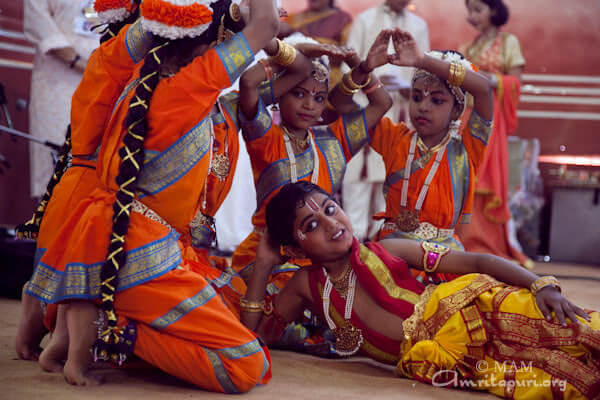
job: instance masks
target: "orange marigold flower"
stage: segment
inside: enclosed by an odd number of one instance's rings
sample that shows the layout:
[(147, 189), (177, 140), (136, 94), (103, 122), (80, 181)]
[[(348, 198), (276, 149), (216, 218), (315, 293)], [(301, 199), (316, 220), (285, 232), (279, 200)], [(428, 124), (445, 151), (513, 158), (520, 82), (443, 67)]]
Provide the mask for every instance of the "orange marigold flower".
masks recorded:
[(167, 3), (161, 0), (143, 0), (141, 7), (141, 12), (144, 18), (172, 26), (176, 26), (186, 28), (190, 28), (212, 22), (212, 12), (208, 7), (196, 3), (189, 6), (180, 6)]

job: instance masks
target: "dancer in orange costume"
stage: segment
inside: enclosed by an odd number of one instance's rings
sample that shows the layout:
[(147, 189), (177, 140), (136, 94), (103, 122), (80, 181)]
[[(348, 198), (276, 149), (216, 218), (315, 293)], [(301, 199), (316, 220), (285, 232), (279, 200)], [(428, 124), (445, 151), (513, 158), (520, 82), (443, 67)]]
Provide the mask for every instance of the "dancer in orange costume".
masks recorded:
[[(96, 158), (101, 139), (114, 106), (114, 101), (119, 95), (130, 78), (135, 66), (144, 56), (147, 50), (148, 40), (140, 40), (140, 24), (133, 25), (125, 34), (128, 47), (107, 42), (127, 24), (136, 20), (138, 16), (138, 1), (132, 1), (127, 6), (105, 1), (95, 1), (95, 7), (101, 22), (108, 24), (106, 32), (100, 39), (102, 45), (110, 52), (115, 52), (115, 64), (111, 76), (102, 68), (97, 52), (92, 53), (89, 60), (81, 82), (73, 96), (71, 108), (71, 123), (68, 134), (53, 175), (46, 191), (32, 219), (17, 228), (18, 235), (36, 240), (35, 266), (58, 232), (59, 228), (77, 204), (98, 186), (98, 180), (96, 176)], [(48, 330), (53, 330), (58, 305), (48, 305), (44, 314), (39, 302), (25, 292), (26, 284), (23, 291), (20, 324), (16, 339), (16, 351), (20, 359), (38, 359), (40, 352), (39, 343)], [(98, 102), (98, 93), (108, 100)], [(68, 166), (69, 154), (73, 158)], [(42, 323), (42, 315), (46, 316)]]
[(491, 253), (516, 261), (530, 269), (533, 265), (532, 261), (511, 245), (508, 239), (507, 223), (511, 217), (508, 205), (508, 146), (507, 137), (515, 131), (517, 126), (517, 109), (520, 92), (520, 75), (525, 65), (519, 42), (516, 36), (498, 29), (508, 21), (508, 9), (502, 0), (466, 0), (469, 15), (468, 20), (480, 33), (472, 43), (461, 46), (461, 52), (484, 73), (489, 76), (494, 86), (494, 123), (490, 142), (477, 175), (477, 184), (471, 223), (459, 232), (466, 249), (470, 251)]
[[(270, 198), (286, 183), (301, 180), (311, 180), (333, 193), (339, 189), (346, 163), (369, 140), (369, 131), (392, 104), (390, 97), (376, 79), (370, 79), (372, 69), (388, 62), (387, 45), (391, 36), (391, 31), (383, 31), (375, 41), (366, 59), (362, 61), (352, 52), (343, 55), (355, 68), (347, 74), (345, 80), (352, 83), (354, 93), (361, 88), (368, 93), (370, 102), (367, 107), (338, 117), (332, 124), (318, 126), (327, 101), (329, 77), (327, 68), (317, 59), (307, 70), (289, 70), (297, 79), (288, 87), (276, 93), (281, 113), (282, 124), (274, 124), (267, 110), (257, 96), (257, 87), (269, 74), (269, 70), (274, 68), (278, 71), (292, 65), (276, 60), (275, 65), (258, 66), (242, 74), (240, 89), (240, 107), (243, 117), (250, 120), (242, 123), (242, 130), (252, 164), (257, 195), (257, 208), (252, 219), (255, 229), (238, 247), (233, 254), (232, 267), (245, 278), (251, 273), (257, 246), (265, 226), (265, 207)], [(299, 265), (307, 265), (299, 254), (274, 272), (269, 290), (275, 294), (290, 278)]]
[[(100, 186), (79, 204), (41, 260), (27, 289), (28, 293), (50, 303), (69, 301), (64, 306), (69, 337), (67, 361), (64, 368), (65, 377), (73, 384), (93, 384), (97, 381), (87, 373), (89, 350), (95, 339), (96, 302), (100, 302), (104, 319), (99, 321), (99, 338), (94, 346), (96, 357), (122, 363), (131, 352), (169, 373), (209, 390), (225, 392), (243, 392), (270, 379), (268, 353), (225, 305), (215, 289), (198, 271), (198, 261), (186, 258), (185, 249), (178, 238), (205, 208), (208, 179), (214, 154), (214, 126), (210, 113), (221, 90), (231, 84), (252, 59), (254, 53), (266, 45), (277, 32), (278, 17), (275, 5), (269, 0), (250, 0), (250, 20), (241, 33), (234, 34), (244, 25), (239, 7), (227, 0), (214, 2), (196, 1), (183, 7), (164, 0), (145, 0), (141, 7), (142, 29), (153, 34), (153, 44), (136, 73), (132, 90), (117, 104), (103, 138), (97, 165)], [(110, 71), (112, 62), (104, 53), (104, 67)]]

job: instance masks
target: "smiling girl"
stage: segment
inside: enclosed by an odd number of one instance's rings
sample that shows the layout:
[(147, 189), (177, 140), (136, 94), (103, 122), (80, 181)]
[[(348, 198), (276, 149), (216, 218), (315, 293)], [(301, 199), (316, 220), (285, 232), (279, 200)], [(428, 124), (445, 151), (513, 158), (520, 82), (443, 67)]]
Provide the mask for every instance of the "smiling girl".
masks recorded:
[[(401, 239), (392, 239), (361, 245), (353, 236), (353, 229), (346, 214), (326, 191), (307, 181), (284, 186), (267, 207), (267, 234), (259, 246), (255, 268), (242, 303), (242, 322), (257, 333), (268, 344), (277, 340), (287, 322), (296, 320), (306, 307), (326, 321), (336, 336), (335, 349), (339, 355), (361, 354), (383, 363), (395, 365), (398, 375), (438, 386), (463, 387), (486, 391), (506, 398), (597, 398), (600, 391), (600, 375), (597, 356), (600, 351), (600, 313), (582, 310), (561, 295), (559, 281), (552, 277), (540, 277), (498, 256), (451, 250), (435, 243)], [(266, 285), (273, 266), (281, 263), (280, 244), (301, 249), (312, 260), (312, 267), (300, 269), (277, 296), (266, 296)], [(439, 272), (464, 275), (451, 282), (425, 286), (411, 276), (407, 265), (416, 265), (427, 273)]]

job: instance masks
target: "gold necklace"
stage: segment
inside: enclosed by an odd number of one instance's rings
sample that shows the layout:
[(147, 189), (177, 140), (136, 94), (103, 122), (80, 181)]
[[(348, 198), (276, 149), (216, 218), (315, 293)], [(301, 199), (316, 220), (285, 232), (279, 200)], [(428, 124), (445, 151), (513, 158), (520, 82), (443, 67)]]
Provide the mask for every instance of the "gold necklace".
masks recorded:
[(336, 279), (330, 278), (331, 282), (333, 286), (341, 297), (345, 299), (347, 295), (349, 287), (349, 280), (350, 274), (352, 270), (349, 263), (347, 264), (341, 276)]
[(291, 141), (298, 149), (303, 150), (307, 148), (308, 146), (308, 133), (306, 130), (304, 139), (300, 139), (295, 135), (290, 132), (284, 125), (280, 125), (283, 131)]

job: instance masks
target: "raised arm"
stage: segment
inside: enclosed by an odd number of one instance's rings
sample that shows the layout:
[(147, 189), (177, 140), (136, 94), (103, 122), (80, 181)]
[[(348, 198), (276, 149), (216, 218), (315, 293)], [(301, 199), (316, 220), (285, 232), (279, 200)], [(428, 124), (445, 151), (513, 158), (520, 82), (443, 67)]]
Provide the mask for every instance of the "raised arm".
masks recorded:
[(392, 99), (376, 77), (372, 76), (372, 71), (376, 68), (387, 63), (389, 58), (387, 52), (388, 45), (392, 34), (392, 30), (382, 30), (371, 47), (365, 59), (361, 63), (357, 57), (348, 58), (347, 62), (353, 69), (346, 74), (342, 80), (332, 91), (329, 96), (329, 100), (336, 110), (341, 114), (356, 110), (356, 105), (352, 100), (353, 95), (362, 89), (367, 96), (369, 103), (365, 109), (365, 117), (368, 130), (373, 128), (389, 109), (392, 105)]
[[(425, 70), (437, 75), (444, 80), (448, 80), (450, 76), (450, 63), (428, 56), (418, 49), (415, 41), (410, 33), (399, 30), (395, 30), (392, 37), (396, 53), (390, 57), (390, 63), (400, 66), (410, 66)], [(474, 97), (474, 109), (483, 118), (489, 120), (493, 120), (493, 96), (489, 79), (483, 75), (479, 73), (467, 70), (460, 86)]]
[[(447, 254), (437, 256), (441, 259), (435, 272), (463, 275), (470, 273), (477, 273), (486, 274), (510, 285), (528, 288), (540, 277), (526, 269), (512, 262), (491, 254), (465, 252), (457, 250), (450, 250)], [(536, 292), (536, 301), (540, 310), (547, 319), (551, 319), (551, 312), (554, 311), (560, 323), (566, 325), (565, 316), (573, 322), (577, 322), (576, 314), (588, 320), (589, 316), (580, 308), (569, 301), (561, 295), (560, 290), (553, 286), (548, 286)], [(425, 252), (421, 243), (413, 240), (399, 239), (391, 239), (380, 242), (391, 254), (403, 258), (409, 265), (413, 265), (421, 269), (425, 269), (423, 264)]]
[(278, 339), (277, 333), (281, 334), (281, 332), (273, 332), (273, 319), (279, 319), (283, 328), (287, 322), (294, 321), (301, 316), (305, 307), (306, 299), (310, 298), (306, 271), (298, 271), (276, 297), (273, 303), (275, 309), (267, 315), (263, 312), (267, 283), (273, 266), (283, 263), (281, 257), (269, 244), (268, 234), (264, 234), (257, 249), (257, 255), (249, 281), (246, 293), (241, 302), (241, 321), (244, 325), (258, 334), (267, 344)]
[(246, 25), (242, 31), (252, 52), (256, 53), (268, 45), (271, 40), (278, 34), (279, 28), (279, 14), (275, 0), (249, 0), (249, 13)]

